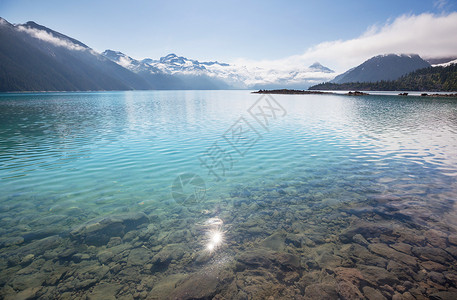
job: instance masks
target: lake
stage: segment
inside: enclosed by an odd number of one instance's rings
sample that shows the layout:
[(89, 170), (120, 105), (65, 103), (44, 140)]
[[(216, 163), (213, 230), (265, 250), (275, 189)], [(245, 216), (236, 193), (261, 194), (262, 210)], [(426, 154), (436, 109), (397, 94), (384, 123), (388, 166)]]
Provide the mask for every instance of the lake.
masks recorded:
[(457, 296), (457, 100), (449, 98), (400, 97), (389, 95), (352, 96), (338, 95), (261, 95), (243, 91), (129, 91), (117, 92), (0, 94), (0, 298), (76, 299), (90, 297), (101, 299), (270, 299), (393, 297), (397, 295), (443, 299)]

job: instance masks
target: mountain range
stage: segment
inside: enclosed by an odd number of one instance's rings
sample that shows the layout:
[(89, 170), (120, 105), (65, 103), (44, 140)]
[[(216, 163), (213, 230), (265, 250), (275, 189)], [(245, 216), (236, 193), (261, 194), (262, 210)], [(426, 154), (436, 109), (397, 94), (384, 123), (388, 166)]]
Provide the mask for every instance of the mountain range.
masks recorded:
[[(417, 55), (391, 54), (376, 56), (336, 77), (333, 70), (316, 62), (308, 66), (298, 65), (292, 68), (275, 69), (231, 64), (214, 61), (201, 62), (171, 53), (158, 59), (148, 58), (137, 60), (119, 51), (106, 50), (102, 53), (98, 53), (80, 41), (33, 22), (13, 25), (0, 17), (0, 91), (67, 91), (176, 89), (254, 89), (289, 88), (302, 89), (319, 82), (330, 81), (334, 83), (357, 82), (375, 82), (381, 80), (393, 80), (415, 70), (430, 66), (429, 62), (425, 61)], [(433, 60), (437, 63), (446, 64), (448, 60)]]
[(302, 86), (305, 84), (309, 85), (308, 81), (314, 79), (330, 79), (334, 71), (316, 62), (308, 67), (304, 67), (293, 70), (283, 71), (232, 65), (215, 61), (205, 62), (201, 62), (183, 57), (172, 53), (157, 60), (149, 58), (141, 60), (137, 60), (121, 52), (112, 50), (105, 50), (102, 54), (114, 62), (144, 77), (148, 77), (160, 74), (169, 76), (169, 79), (177, 79), (178, 81), (174, 83), (174, 88), (195, 89), (203, 89), (198, 87), (198, 82), (204, 81), (204, 86), (215, 89), (228, 88), (242, 89), (251, 88), (260, 88), (264, 86)]
[(0, 17), (0, 91), (63, 91), (165, 89), (239, 89), (256, 88), (257, 86), (290, 85), (308, 86), (313, 83), (331, 79), (333, 71), (317, 62), (310, 66), (298, 66), (292, 70), (278, 70), (232, 65), (215, 61), (201, 62), (171, 53), (157, 60), (149, 58), (137, 60), (119, 51), (107, 50), (102, 53), (98, 53), (80, 41), (33, 22), (14, 25)]

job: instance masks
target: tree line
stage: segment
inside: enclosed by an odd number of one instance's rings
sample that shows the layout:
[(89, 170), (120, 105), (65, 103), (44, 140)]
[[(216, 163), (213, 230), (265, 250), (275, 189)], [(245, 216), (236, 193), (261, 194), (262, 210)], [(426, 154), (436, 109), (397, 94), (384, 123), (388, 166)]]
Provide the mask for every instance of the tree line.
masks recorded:
[(356, 82), (339, 84), (328, 82), (315, 85), (309, 88), (309, 90), (353, 90), (376, 91), (453, 91), (457, 91), (457, 64), (451, 64), (450, 66), (444, 67), (431, 67), (420, 69), (403, 76), (396, 80), (389, 81), (365, 82)]

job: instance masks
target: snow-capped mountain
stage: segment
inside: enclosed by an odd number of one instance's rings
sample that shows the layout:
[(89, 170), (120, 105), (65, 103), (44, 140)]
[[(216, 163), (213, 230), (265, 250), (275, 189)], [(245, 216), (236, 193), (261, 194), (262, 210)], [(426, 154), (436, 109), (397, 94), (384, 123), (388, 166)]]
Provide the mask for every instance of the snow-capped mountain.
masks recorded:
[(141, 60), (136, 60), (120, 52), (111, 50), (106, 50), (103, 55), (124, 67), (137, 73), (145, 72), (146, 71), (153, 74), (165, 74), (173, 76), (198, 77), (204, 76), (213, 80), (218, 80), (225, 83), (232, 88), (249, 88), (285, 86), (295, 86), (304, 88), (315, 82), (319, 82), (331, 79), (333, 71), (317, 62), (308, 67), (280, 70), (223, 63), (217, 61), (201, 62), (171, 53), (159, 59), (146, 58)]
[(174, 52), (163, 57), (162, 56), (159, 60), (155, 60), (148, 58), (141, 61), (147, 63), (150, 65), (156, 67), (166, 73), (171, 74), (193, 74), (195, 75), (200, 74), (204, 74), (208, 75), (214, 67), (229, 67), (229, 64), (224, 63), (220, 63), (216, 61), (212, 62), (200, 62), (196, 60), (189, 59), (182, 56), (177, 56)]
[(216, 65), (223, 67), (229, 66), (229, 64), (224, 63), (220, 63), (216, 61), (212, 62), (200, 62), (196, 60), (187, 59), (187, 58), (171, 53), (166, 56), (159, 59), (159, 61), (155, 61), (151, 59), (146, 59), (142, 61), (146, 61), (152, 65), (156, 64), (157, 65), (166, 66), (165, 70), (169, 72), (183, 72), (204, 71), (208, 69), (204, 66), (208, 67)]
[(318, 62), (316, 62), (309, 66), (309, 70), (312, 71), (328, 73), (334, 73), (334, 71), (322, 65)]
[(185, 73), (192, 74), (197, 74), (210, 72), (210, 69), (216, 67), (227, 67), (230, 65), (228, 64), (216, 62), (200, 62), (196, 60), (192, 60), (172, 53), (160, 58), (158, 61), (150, 58), (146, 58), (142, 60), (137, 60), (119, 51), (105, 50), (102, 54), (106, 57), (124, 67), (130, 70), (137, 72), (147, 70), (153, 73), (158, 73), (162, 72), (168, 74), (174, 74), (178, 73), (181, 74)]
[(107, 58), (115, 62), (123, 67), (128, 69), (137, 73), (145, 71), (155, 74), (161, 72), (161, 70), (152, 66), (152, 65), (143, 61), (139, 61), (132, 58), (132, 57), (128, 56), (121, 52), (117, 51), (109, 50), (105, 50), (102, 54)]
[[(102, 54), (107, 58), (153, 82), (160, 80), (159, 89), (196, 89), (243, 88), (238, 81), (231, 80), (237, 76), (225, 75), (221, 72), (214, 72), (215, 69), (229, 67), (229, 65), (217, 62), (200, 62), (172, 54), (162, 57), (158, 60), (148, 58), (141, 60), (137, 60), (119, 51), (105, 50)], [(166, 84), (161, 84), (166, 80)]]

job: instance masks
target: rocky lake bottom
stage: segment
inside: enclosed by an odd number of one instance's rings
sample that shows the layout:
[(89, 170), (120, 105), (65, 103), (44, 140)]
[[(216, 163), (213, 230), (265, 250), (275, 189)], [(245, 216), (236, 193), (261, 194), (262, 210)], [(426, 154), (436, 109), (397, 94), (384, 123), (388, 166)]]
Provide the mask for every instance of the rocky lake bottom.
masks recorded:
[[(313, 190), (297, 182), (266, 188), (249, 188), (241, 186), (219, 199), (189, 206), (171, 204), (162, 208), (146, 207), (141, 211), (124, 213), (95, 218), (59, 234), (52, 234), (53, 228), (65, 228), (72, 219), (59, 215), (40, 219), (40, 230), (30, 232), (26, 227), (23, 235), (2, 239), (0, 258), (0, 273), (1, 297), (7, 299), (118, 299), (455, 299), (457, 295), (457, 230), (454, 203), (449, 204), (454, 196), (452, 185), (447, 193), (434, 194), (420, 185), (410, 186), (410, 190), (400, 198), (387, 190), (384, 183), (362, 183), (355, 180), (351, 186), (345, 183), (345, 194), (352, 197), (351, 202), (339, 201), (334, 197), (339, 190), (338, 183), (320, 180)], [(212, 231), (221, 235), (221, 241), (213, 248), (208, 248)], [(78, 219), (78, 211), (72, 208), (72, 218)], [(22, 227), (37, 225), (21, 220)], [(2, 206), (2, 211), (9, 210), (14, 212), (15, 208)], [(325, 192), (323, 185), (334, 187)], [(403, 182), (396, 182), (393, 186), (401, 186)], [(2, 229), (6, 221), (3, 217)]]

